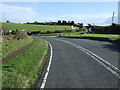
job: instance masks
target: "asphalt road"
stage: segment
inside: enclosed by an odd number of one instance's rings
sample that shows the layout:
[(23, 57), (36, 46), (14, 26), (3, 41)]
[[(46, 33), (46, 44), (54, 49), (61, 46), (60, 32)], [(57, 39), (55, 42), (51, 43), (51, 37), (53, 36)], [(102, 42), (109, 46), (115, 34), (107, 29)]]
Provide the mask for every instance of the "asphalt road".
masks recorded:
[[(87, 51), (85, 51), (88, 50), (92, 52), (99, 57), (103, 58), (104, 60), (108, 62), (112, 65), (118, 68), (119, 68), (118, 64), (118, 53), (119, 53), (118, 49), (118, 45), (114, 43), (105, 42), (101, 41), (90, 40), (86, 39), (74, 39), (49, 37), (41, 37), (43, 38), (49, 42), (52, 46), (53, 50), (52, 61), (49, 73), (45, 84), (45, 88), (118, 88), (119, 86), (119, 81), (120, 79), (114, 74), (114, 70), (112, 71), (109, 70), (109, 65), (107, 66), (102, 65), (101, 63), (97, 61), (96, 57), (95, 57), (90, 53)], [(35, 87), (40, 87), (40, 84), (39, 84)], [(85, 50), (83, 49), (81, 49), (81, 47), (87, 49)], [(79, 46), (76, 46), (77, 45)]]

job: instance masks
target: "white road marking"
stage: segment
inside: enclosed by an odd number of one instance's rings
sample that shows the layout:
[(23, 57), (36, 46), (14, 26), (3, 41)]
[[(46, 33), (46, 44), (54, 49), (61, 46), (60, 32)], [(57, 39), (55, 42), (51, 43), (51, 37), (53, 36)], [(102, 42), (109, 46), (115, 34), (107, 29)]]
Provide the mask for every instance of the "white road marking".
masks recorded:
[(50, 56), (49, 63), (47, 69), (47, 70), (43, 79), (43, 81), (40, 88), (44, 88), (46, 83), (47, 78), (49, 73), (52, 60), (53, 52), (52, 45), (47, 41), (45, 41), (49, 44), (50, 48), (51, 52), (50, 51)]
[(83, 47), (73, 43), (69, 42), (65, 40), (55, 39), (57, 40), (65, 42), (72, 45), (73, 46), (74, 46), (84, 52), (88, 55), (90, 56), (99, 63), (112, 73), (114, 75), (118, 78), (120, 79), (120, 71), (117, 67), (113, 66), (113, 65), (102, 58), (90, 51), (84, 48)]

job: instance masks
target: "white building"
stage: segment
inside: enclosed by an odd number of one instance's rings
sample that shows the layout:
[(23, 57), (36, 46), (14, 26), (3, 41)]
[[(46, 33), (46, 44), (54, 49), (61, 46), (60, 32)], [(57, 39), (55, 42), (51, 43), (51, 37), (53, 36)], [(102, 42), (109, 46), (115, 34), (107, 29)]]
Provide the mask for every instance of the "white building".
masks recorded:
[(71, 26), (72, 32), (76, 32), (75, 28), (72, 26), (74, 25)]
[(118, 24), (120, 24), (120, 0), (118, 3)]

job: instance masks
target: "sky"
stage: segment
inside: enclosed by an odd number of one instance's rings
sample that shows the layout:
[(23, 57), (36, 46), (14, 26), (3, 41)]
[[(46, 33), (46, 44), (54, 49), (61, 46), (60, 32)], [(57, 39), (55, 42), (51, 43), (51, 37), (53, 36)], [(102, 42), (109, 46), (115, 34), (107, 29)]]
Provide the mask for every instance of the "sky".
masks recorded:
[(57, 22), (58, 20), (75, 21), (75, 23), (82, 23), (85, 25), (87, 25), (89, 23), (97, 25), (107, 25), (111, 24), (112, 20), (112, 15), (114, 10), (115, 14), (114, 23), (118, 23), (118, 2), (39, 2), (35, 1), (37, 2), (2, 2), (2, 5), (0, 5), (0, 9), (2, 6), (2, 20), (1, 18), (2, 22), (4, 22), (8, 20), (15, 23), (22, 23), (38, 21), (39, 22), (46, 22), (53, 21)]

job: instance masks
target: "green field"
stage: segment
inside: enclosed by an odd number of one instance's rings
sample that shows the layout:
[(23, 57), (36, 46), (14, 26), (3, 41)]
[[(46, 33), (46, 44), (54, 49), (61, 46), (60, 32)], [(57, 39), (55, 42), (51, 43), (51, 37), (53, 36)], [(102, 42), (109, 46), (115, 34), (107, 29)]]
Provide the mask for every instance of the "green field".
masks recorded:
[(38, 78), (38, 73), (40, 74), (42, 73), (39, 73), (43, 67), (43, 66), (45, 62), (45, 61), (44, 57), (47, 52), (48, 48), (48, 46), (46, 42), (42, 39), (34, 38), (35, 42), (31, 47), (24, 51), (20, 54), (11, 59), (3, 64), (2, 67), (2, 87), (5, 88), (29, 88), (35, 83)]
[(88, 37), (93, 37), (104, 38), (108, 38), (110, 40), (119, 40), (120, 39), (120, 35), (110, 34), (86, 34), (80, 35), (80, 32), (74, 32), (76, 33), (72, 32), (74, 33), (67, 33), (61, 34), (61, 37), (75, 37), (79, 38)]
[[(0, 28), (1, 26), (5, 33), (6, 32), (9, 30), (17, 30), (15, 29), (21, 30), (25, 29), (27, 32), (34, 31), (42, 31), (42, 32), (46, 31), (50, 31), (61, 30), (65, 30), (66, 27), (66, 30), (71, 30), (71, 26), (67, 26), (53, 25), (37, 25), (27, 24), (23, 24), (9, 23), (2, 23), (2, 27), (1, 25)], [(78, 27), (74, 27), (77, 29), (78, 29)]]

